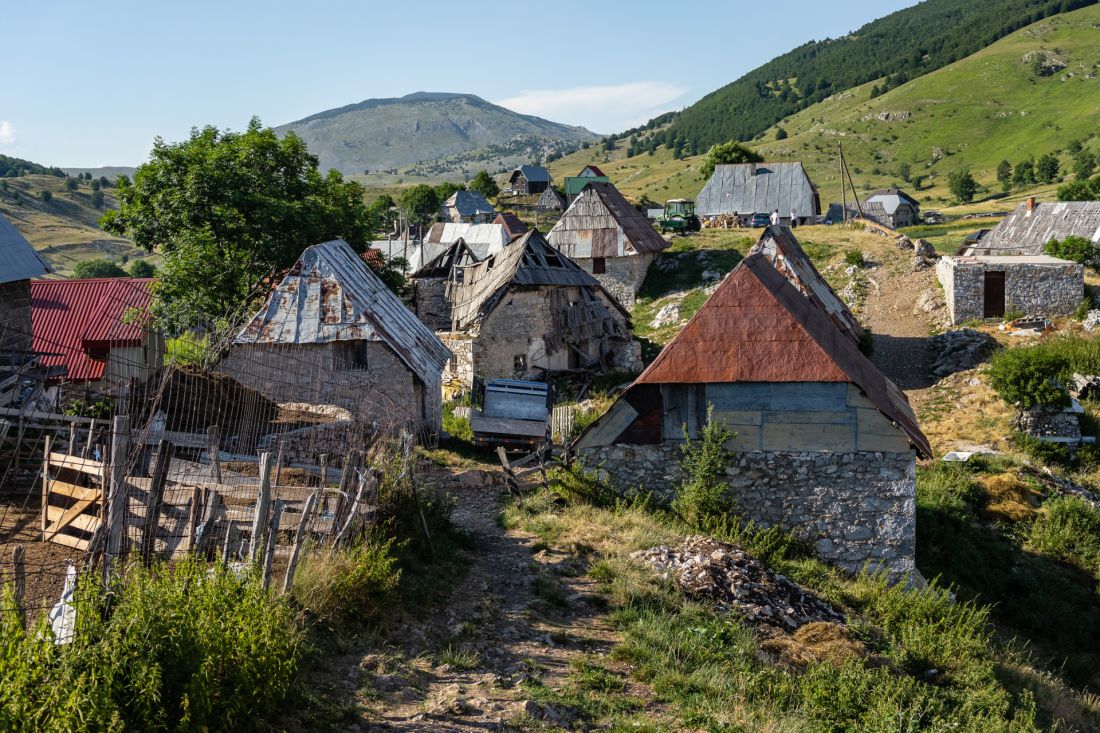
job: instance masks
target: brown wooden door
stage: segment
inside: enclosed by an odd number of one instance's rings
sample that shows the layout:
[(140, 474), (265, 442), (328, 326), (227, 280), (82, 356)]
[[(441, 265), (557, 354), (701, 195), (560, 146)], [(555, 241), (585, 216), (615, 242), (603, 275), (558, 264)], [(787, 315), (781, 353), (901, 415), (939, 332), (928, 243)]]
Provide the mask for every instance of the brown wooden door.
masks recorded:
[(984, 318), (1004, 317), (1005, 312), (1005, 271), (986, 271), (984, 275)]

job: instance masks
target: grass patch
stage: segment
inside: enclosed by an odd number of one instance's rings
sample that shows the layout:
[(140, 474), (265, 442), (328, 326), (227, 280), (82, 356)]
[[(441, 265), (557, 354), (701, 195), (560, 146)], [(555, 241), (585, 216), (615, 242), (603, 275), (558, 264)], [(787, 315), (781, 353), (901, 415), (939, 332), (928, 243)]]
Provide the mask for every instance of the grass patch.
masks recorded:
[(446, 665), (455, 670), (460, 671), (467, 671), (475, 669), (481, 664), (480, 656), (476, 651), (462, 647), (458, 647), (453, 645), (448, 645), (436, 655), (437, 662), (442, 665)]
[(734, 268), (743, 257), (736, 249), (698, 249), (662, 254), (662, 265), (651, 265), (638, 295), (639, 299), (655, 300), (671, 293), (693, 289), (704, 280), (703, 273), (709, 271), (717, 274), (719, 279)]

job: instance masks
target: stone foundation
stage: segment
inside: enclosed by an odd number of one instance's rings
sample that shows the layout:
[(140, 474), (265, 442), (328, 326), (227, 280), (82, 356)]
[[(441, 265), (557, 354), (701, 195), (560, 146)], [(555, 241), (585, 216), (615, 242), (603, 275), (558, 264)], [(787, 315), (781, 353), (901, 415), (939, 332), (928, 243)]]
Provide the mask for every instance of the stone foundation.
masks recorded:
[[(808, 541), (823, 560), (854, 573), (865, 567), (887, 570), (893, 579), (908, 578), (915, 570), (915, 460), (912, 453), (856, 452), (800, 452), (754, 451), (735, 453), (726, 469), (729, 496), (741, 514), (761, 527), (779, 527)], [(659, 445), (608, 445), (579, 451), (587, 467), (598, 469), (624, 491), (641, 489), (669, 502), (681, 480), (681, 443), (668, 441)]]

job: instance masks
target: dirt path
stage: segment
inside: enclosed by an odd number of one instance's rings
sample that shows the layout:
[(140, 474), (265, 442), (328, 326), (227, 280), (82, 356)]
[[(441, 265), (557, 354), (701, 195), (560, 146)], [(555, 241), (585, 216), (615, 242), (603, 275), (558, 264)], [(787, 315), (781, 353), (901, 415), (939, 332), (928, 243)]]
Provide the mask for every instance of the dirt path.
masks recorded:
[(572, 661), (586, 654), (604, 656), (617, 640), (596, 600), (589, 601), (592, 582), (584, 577), (586, 566), (583, 558), (546, 549), (535, 537), (503, 529), (497, 521), (502, 491), (496, 485), (453, 489), (459, 503), (453, 521), (474, 536), (476, 543), (469, 572), (427, 618), (401, 626), (389, 645), (362, 655), (352, 653), (333, 661), (333, 678), (344, 679), (348, 705), (357, 709), (346, 731), (487, 731), (522, 729), (532, 719), (544, 725), (569, 727), (573, 713), (568, 707), (535, 700), (529, 685), (556, 690), (566, 683)]
[(922, 291), (936, 288), (934, 269), (911, 271), (912, 251), (885, 249), (876, 259), (882, 260), (866, 272), (872, 284), (859, 314), (862, 322), (871, 328), (874, 335), (873, 360), (882, 371), (901, 388), (907, 392), (925, 390), (934, 383), (929, 374), (931, 361), (929, 349), (930, 325), (927, 315), (914, 313), (916, 302)]

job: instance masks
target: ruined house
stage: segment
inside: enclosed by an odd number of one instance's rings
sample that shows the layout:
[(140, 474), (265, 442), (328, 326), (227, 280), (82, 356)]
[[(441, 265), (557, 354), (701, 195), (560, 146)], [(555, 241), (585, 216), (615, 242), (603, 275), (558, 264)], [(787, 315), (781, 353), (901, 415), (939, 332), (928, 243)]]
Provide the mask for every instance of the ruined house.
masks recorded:
[(551, 175), (546, 168), (536, 165), (521, 165), (512, 172), (509, 178), (508, 188), (513, 195), (532, 195), (544, 192), (551, 184)]
[(697, 440), (708, 418), (722, 423), (734, 434), (726, 445), (730, 453), (723, 479), (738, 510), (761, 527), (775, 526), (804, 536), (822, 558), (854, 573), (865, 565), (884, 568), (899, 579), (915, 571), (915, 459), (932, 453), (903, 393), (864, 356), (815, 300), (807, 297), (758, 252), (740, 262), (675, 339), (605, 413), (576, 440), (573, 447), (589, 466), (599, 466), (623, 491), (638, 487), (670, 500), (683, 477), (680, 464), (685, 435)]
[(29, 356), (32, 349), (31, 279), (53, 272), (52, 268), (33, 248), (22, 234), (0, 213), (0, 354), (7, 363), (20, 363)]
[(769, 213), (778, 210), (783, 223), (790, 224), (790, 214), (794, 211), (799, 224), (812, 222), (820, 212), (820, 200), (817, 188), (809, 178), (800, 161), (730, 164), (718, 165), (696, 199), (696, 214), (702, 218), (728, 214), (750, 215), (754, 213)]
[(1045, 255), (1044, 247), (1052, 239), (1062, 240), (1069, 236), (1079, 236), (1100, 245), (1100, 201), (1068, 202), (1037, 202), (1034, 197), (1029, 197), (973, 246), (965, 249), (961, 254), (982, 256), (1015, 255)]
[(491, 224), (504, 226), (504, 232), (510, 241), (525, 233), (529, 229), (518, 216), (512, 212), (499, 212)]
[(634, 303), (636, 295), (644, 281), (650, 264), (669, 244), (652, 225), (611, 183), (596, 181), (587, 185), (547, 235), (549, 243), (572, 259), (582, 268), (594, 276), (619, 302), (628, 307)]
[[(640, 367), (640, 347), (632, 340), (629, 315), (590, 274), (549, 245), (541, 233), (533, 229), (495, 254), (474, 262), (474, 253), (460, 242), (413, 277), (417, 310), (428, 324), (435, 328), (454, 354), (444, 376), (445, 382), (470, 387), (474, 378), (537, 378), (550, 371), (571, 369), (632, 370)], [(445, 297), (450, 312), (440, 303)]]
[(440, 214), (442, 219), (447, 222), (479, 224), (490, 221), (495, 217), (496, 212), (492, 205), (480, 193), (463, 189), (454, 193), (442, 204)]
[(434, 435), (441, 425), (441, 373), (450, 356), (446, 347), (371, 270), (345, 241), (336, 240), (308, 247), (254, 317), (239, 331), (228, 354), (216, 368), (277, 403), (300, 402), (334, 406), (348, 410), (355, 421), (374, 424), (385, 431), (408, 427)]

